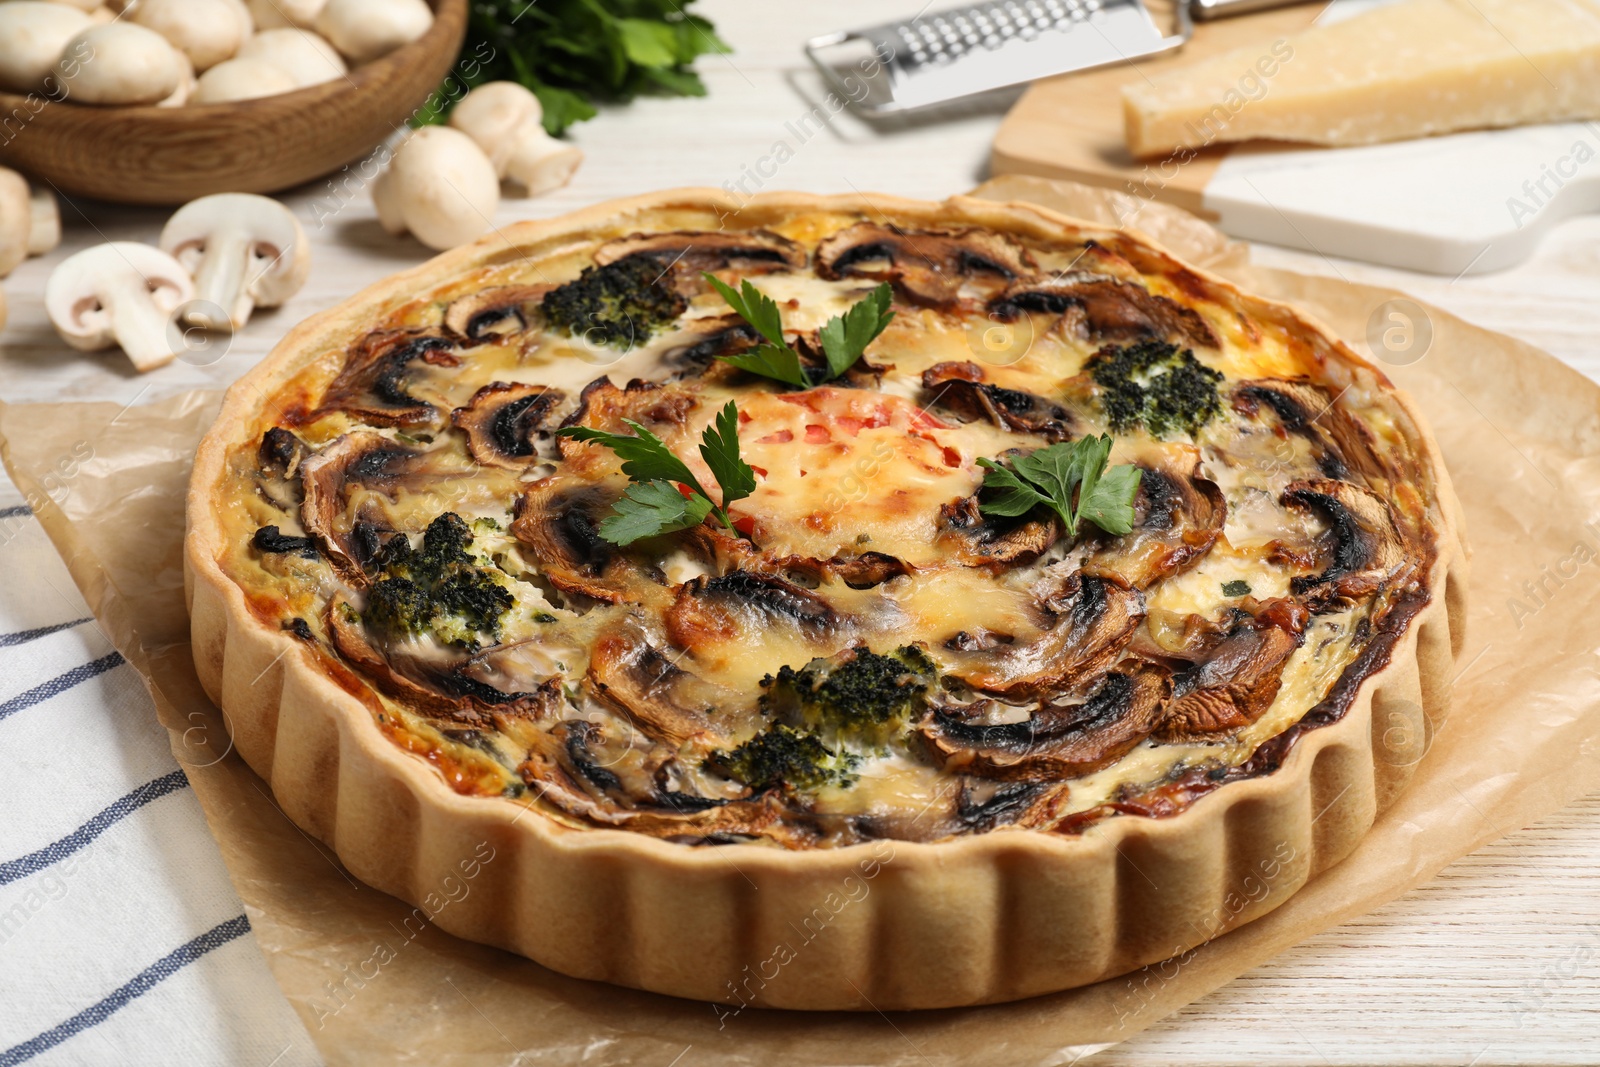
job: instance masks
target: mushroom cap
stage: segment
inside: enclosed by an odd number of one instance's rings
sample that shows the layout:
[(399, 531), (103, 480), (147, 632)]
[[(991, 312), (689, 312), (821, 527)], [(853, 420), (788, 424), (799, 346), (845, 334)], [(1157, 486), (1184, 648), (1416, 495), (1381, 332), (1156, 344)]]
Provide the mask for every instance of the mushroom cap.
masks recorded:
[(0, 4), (0, 88), (21, 93), (35, 92), (44, 88), (48, 77), (69, 41), (92, 25), (90, 18), (82, 12), (62, 4), (35, 0), (13, 0)]
[(535, 94), (520, 84), (506, 81), (484, 83), (470, 91), (455, 105), (448, 124), (472, 137), (489, 156), (500, 176), (504, 177), (513, 153), (531, 124), (542, 124), (542, 108)]
[(198, 83), (194, 68), (188, 57), (181, 52), (177, 52), (183, 69), (178, 87), (171, 94), (155, 106), (163, 108), (176, 108), (185, 106), (190, 102)]
[(19, 173), (0, 167), (0, 277), (7, 275), (28, 256), (32, 225), (32, 212), (28, 183)]
[(577, 146), (549, 136), (541, 126), (530, 131), (516, 146), (506, 167), (504, 176), (523, 186), (528, 196), (539, 196), (566, 185), (583, 162), (584, 154)]
[(353, 63), (360, 64), (376, 59), (423, 36), (433, 24), (433, 12), (423, 0), (328, 0), (316, 18), (314, 28)]
[(235, 55), (252, 30), (249, 15), (238, 0), (142, 0), (128, 12), (133, 22), (158, 32), (189, 58), (197, 72), (202, 72)]
[(492, 163), (473, 139), (452, 127), (428, 126), (415, 131), (398, 148), (391, 164), (374, 185), (374, 200), (381, 224), (392, 233), (410, 232), (424, 244), (440, 252), (473, 241), (489, 230), (500, 200), (499, 180)]
[(220, 63), (200, 76), (191, 100), (192, 104), (213, 104), (267, 97), (294, 91), (299, 87), (293, 76), (276, 65), (263, 59), (253, 58), (235, 58)]
[(328, 0), (247, 0), (249, 11), (257, 28), (263, 31), (287, 27), (311, 28)]
[[(53, 3), (59, 6), (67, 6), (89, 14), (101, 6), (103, 0), (52, 0)], [(123, 0), (123, 5), (127, 6), (132, 0)]]
[(111, 105), (155, 104), (171, 95), (180, 85), (185, 67), (182, 55), (162, 36), (151, 29), (124, 21), (92, 26), (69, 39), (53, 71), (67, 98), (81, 103)]
[(262, 59), (273, 64), (293, 77), (299, 87), (306, 87), (339, 79), (347, 74), (347, 65), (333, 45), (315, 32), (304, 29), (287, 27), (265, 30), (250, 38), (239, 51), (238, 58)]
[(54, 191), (45, 185), (31, 189), (30, 204), (31, 224), (28, 245), (29, 255), (42, 255), (54, 250), (60, 244), (62, 233), (59, 207)]
[(59, 264), (46, 285), (45, 304), (47, 314), (60, 336), (75, 348), (90, 352), (119, 343), (142, 371), (170, 361), (175, 354), (167, 332), (172, 311), (193, 297), (193, 282), (180, 263), (156, 247), (134, 242), (116, 242), (95, 246), (77, 253)]
[[(278, 307), (303, 286), (311, 267), (310, 247), (302, 227), (290, 210), (274, 199), (252, 194), (216, 194), (190, 202), (172, 216), (161, 233), (160, 248), (178, 261), (196, 279), (196, 299), (222, 308), (234, 329), (243, 326), (255, 306)], [(205, 321), (201, 325), (220, 328), (224, 323)]]

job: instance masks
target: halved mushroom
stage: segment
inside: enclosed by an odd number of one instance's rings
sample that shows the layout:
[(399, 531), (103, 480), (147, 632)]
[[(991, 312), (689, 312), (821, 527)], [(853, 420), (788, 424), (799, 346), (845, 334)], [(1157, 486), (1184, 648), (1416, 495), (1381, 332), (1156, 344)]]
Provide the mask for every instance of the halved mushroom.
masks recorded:
[(298, 220), (288, 208), (271, 198), (250, 194), (217, 194), (192, 201), (173, 215), (162, 231), (160, 246), (190, 270), (195, 279), (197, 303), (184, 318), (189, 322), (209, 329), (244, 328), (255, 307), (279, 307), (303, 287), (311, 268), (310, 245)]
[(62, 4), (37, 0), (12, 0), (0, 4), (0, 89), (23, 94), (40, 92), (46, 89), (52, 70), (72, 39), (93, 25), (89, 16), (84, 12)]
[(1241, 728), (1256, 721), (1272, 704), (1281, 685), (1282, 673), (1290, 655), (1301, 645), (1308, 614), (1304, 606), (1284, 597), (1259, 605), (1253, 615), (1242, 612), (1227, 632), (1205, 652), (1204, 659), (1174, 676), (1174, 700), (1167, 710), (1155, 735), (1165, 742), (1192, 742), (1212, 739), (1212, 735)]
[(1084, 562), (1084, 573), (1120, 579), (1138, 590), (1146, 590), (1158, 582), (1179, 573), (1203, 559), (1222, 534), (1228, 517), (1225, 497), (1219, 485), (1199, 475), (1200, 460), (1197, 450), (1184, 448), (1159, 463), (1139, 462), (1142, 474), (1135, 506), (1135, 523), (1130, 533), (1112, 539)]
[(1382, 591), (1408, 563), (1408, 554), (1387, 502), (1370, 490), (1343, 481), (1311, 480), (1290, 484), (1281, 498), (1285, 506), (1315, 512), (1325, 519), (1329, 528), (1323, 543), (1317, 546), (1318, 556), (1327, 562), (1321, 574), (1293, 577), (1290, 588), (1297, 595), (1306, 596), (1315, 605), (1337, 598), (1353, 600)]
[(984, 419), (1002, 428), (1018, 432), (1038, 434), (1049, 442), (1071, 440), (1076, 424), (1072, 416), (1062, 405), (1030, 393), (985, 383), (983, 370), (972, 362), (946, 362), (934, 365), (923, 372), (922, 385), (927, 394), (925, 407), (944, 407), (966, 421)]
[(175, 259), (153, 246), (131, 242), (117, 242), (91, 247), (68, 258), (55, 269), (46, 285), (45, 308), (59, 335), (74, 348), (89, 352), (119, 345), (140, 371), (149, 371), (172, 361), (181, 348), (181, 338), (172, 327), (171, 316), (178, 307), (194, 297), (193, 285), (187, 272)]
[(78, 103), (102, 105), (150, 105), (166, 99), (179, 87), (187, 67), (183, 57), (159, 32), (125, 21), (117, 21), (84, 29), (66, 44), (52, 71), (63, 95)]
[(452, 109), (449, 124), (472, 137), (487, 153), (499, 177), (521, 184), (529, 196), (538, 196), (567, 184), (583, 160), (583, 151), (576, 146), (548, 135), (542, 123), (542, 106), (533, 92), (517, 82), (495, 81), (474, 88)]
[(918, 729), (931, 754), (942, 763), (945, 773), (963, 773), (1004, 780), (1056, 781), (1093, 772), (1121, 758), (1150, 735), (1160, 721), (1162, 709), (1172, 690), (1169, 672), (1150, 664), (1131, 664), (1107, 675), (1082, 704), (1047, 704), (1034, 711), (1028, 719), (1010, 722), (984, 722), (982, 716), (1000, 710), (995, 702), (983, 701), (963, 709), (936, 708)]
[(472, 660), (454, 655), (435, 657), (413, 648), (386, 653), (373, 643), (348, 596), (341, 591), (331, 598), (326, 617), (327, 631), (341, 656), (374, 682), (381, 691), (430, 716), (477, 727), (493, 727), (509, 718), (544, 718), (564, 702), (559, 681), (551, 679), (532, 692), (505, 693), (472, 678), (466, 672)]
[(318, 542), (328, 560), (346, 583), (363, 588), (368, 580), (366, 568), (385, 535), (394, 536), (385, 523), (363, 525), (361, 517), (349, 515), (351, 489), (375, 489), (392, 493), (395, 484), (415, 471), (423, 454), (406, 448), (371, 430), (346, 434), (299, 463), (303, 497), (301, 511), (301, 524)]
[(913, 303), (936, 308), (949, 307), (959, 299), (963, 285), (984, 278), (990, 290), (1033, 273), (1033, 261), (1025, 249), (1011, 238), (996, 232), (979, 229), (910, 231), (871, 222), (860, 222), (832, 235), (818, 245), (815, 255), (816, 274), (831, 281), (851, 276), (892, 283), (902, 296)]
[(344, 78), (349, 72), (345, 62), (331, 43), (310, 30), (291, 27), (267, 29), (249, 38), (240, 48), (237, 58), (261, 60), (270, 63), (291, 77), (299, 89)]
[(500, 184), (492, 163), (474, 140), (458, 130), (442, 126), (427, 126), (410, 133), (394, 150), (389, 164), (373, 184), (372, 194), (379, 221), (386, 231), (397, 235), (409, 232), (429, 247), (441, 252), (474, 241), (490, 230), (500, 201)]
[(190, 60), (196, 72), (203, 72), (233, 57), (254, 29), (249, 13), (238, 0), (138, 0), (124, 16), (133, 22), (159, 33)]
[(1010, 286), (990, 302), (990, 310), (1003, 319), (1014, 319), (1024, 312), (1044, 312), (1064, 315), (1063, 328), (1072, 335), (1098, 340), (1122, 340), (1142, 338), (1176, 338), (1183, 344), (1216, 348), (1219, 342), (1215, 332), (1197, 312), (1132, 282), (1102, 275), (1075, 273), (1055, 279), (1029, 279)]
[(1037, 602), (1043, 630), (1034, 640), (967, 649), (945, 646), (944, 655), (949, 673), (976, 691), (1014, 702), (1044, 698), (1090, 680), (1119, 660), (1146, 613), (1142, 595), (1119, 582), (1085, 574), (1075, 574), (1060, 580)]
[(343, 411), (374, 425), (413, 428), (437, 428), (445, 418), (440, 408), (409, 393), (407, 380), (414, 374), (412, 363), (419, 361), (427, 365), (453, 368), (460, 365), (453, 339), (428, 330), (381, 330), (368, 334), (354, 347), (343, 369), (325, 391), (319, 413)]
[(424, 36), (432, 26), (433, 14), (425, 0), (326, 0), (315, 18), (314, 28), (354, 64), (362, 64), (381, 57)]
[(719, 746), (727, 741), (722, 727), (713, 722), (710, 713), (731, 707), (736, 695), (677, 666), (674, 660), (652, 646), (636, 622), (628, 618), (595, 638), (586, 679), (598, 696), (624, 713), (645, 734), (676, 749), (691, 740)]
[(827, 601), (819, 595), (776, 576), (736, 570), (715, 577), (698, 577), (679, 586), (673, 602), (663, 618), (668, 636), (675, 646), (691, 650), (715, 647), (730, 640), (755, 637), (772, 626), (790, 627), (815, 635), (840, 629), (844, 621)]
[(474, 341), (492, 340), (526, 330), (536, 321), (540, 302), (551, 285), (532, 286), (498, 286), (480, 290), (451, 302), (446, 309), (444, 320), (446, 327), (453, 332)]
[(539, 460), (534, 439), (548, 416), (566, 397), (560, 390), (534, 384), (494, 382), (475, 393), (468, 405), (452, 412), (452, 423), (467, 434), (469, 451), (476, 462), (518, 470)]

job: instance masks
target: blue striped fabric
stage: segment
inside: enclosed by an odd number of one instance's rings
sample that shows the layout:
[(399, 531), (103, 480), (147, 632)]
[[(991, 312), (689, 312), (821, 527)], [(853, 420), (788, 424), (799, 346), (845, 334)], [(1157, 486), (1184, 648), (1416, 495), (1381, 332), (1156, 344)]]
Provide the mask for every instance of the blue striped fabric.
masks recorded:
[[(309, 1067), (319, 1062), (314, 1045), (265, 966), (204, 819), (146, 693), (94, 624), (67, 573), (27, 506), (0, 506), (0, 575), (0, 721), (0, 871), (0, 1064), (91, 1064)], [(0, 500), (13, 493), (0, 473)]]
[(249, 932), (247, 917), (242, 914), (205, 932), (155, 962), (109, 995), (60, 1024), (31, 1039), (0, 1053), (0, 1067), (14, 1067), (58, 1045), (87, 1028), (95, 1026), (175, 973), (214, 949)]

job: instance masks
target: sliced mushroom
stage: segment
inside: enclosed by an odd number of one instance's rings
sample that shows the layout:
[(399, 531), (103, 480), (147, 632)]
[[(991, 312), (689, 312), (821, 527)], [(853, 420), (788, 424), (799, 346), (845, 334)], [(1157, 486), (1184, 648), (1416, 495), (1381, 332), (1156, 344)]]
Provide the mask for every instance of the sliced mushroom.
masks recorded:
[(1320, 574), (1292, 578), (1291, 589), (1296, 595), (1305, 596), (1318, 606), (1336, 598), (1352, 600), (1383, 591), (1409, 562), (1404, 540), (1396, 528), (1388, 502), (1371, 491), (1347, 482), (1328, 480), (1312, 480), (1290, 484), (1282, 496), (1283, 505), (1316, 513), (1326, 520), (1329, 530), (1317, 552), (1326, 565)]
[(772, 625), (790, 627), (815, 635), (840, 629), (843, 621), (828, 602), (816, 593), (774, 576), (736, 570), (722, 575), (696, 578), (679, 586), (674, 601), (663, 619), (672, 644), (691, 650), (715, 647), (735, 638), (758, 636)]
[(1072, 439), (1076, 424), (1070, 413), (1061, 405), (1030, 393), (985, 383), (983, 370), (971, 362), (947, 362), (934, 365), (922, 373), (922, 385), (927, 394), (926, 406), (946, 408), (965, 420), (986, 420), (1002, 428), (1020, 432), (1037, 434), (1052, 442)]
[(1054, 821), (1058, 810), (1070, 794), (1070, 785), (1024, 781), (1009, 781), (986, 778), (965, 777), (961, 781), (961, 787), (956, 798), (954, 817), (957, 832), (984, 833), (1001, 826), (1030, 827), (1048, 825)]
[(552, 286), (498, 286), (480, 290), (451, 302), (447, 307), (444, 321), (448, 330), (474, 341), (490, 340), (524, 331), (536, 322), (539, 303)]
[(697, 376), (717, 365), (717, 357), (733, 354), (753, 348), (762, 341), (761, 335), (743, 319), (736, 315), (702, 317), (688, 320), (659, 357), (664, 365), (678, 369), (683, 376)]
[(510, 531), (523, 547), (524, 554), (537, 563), (540, 574), (557, 590), (607, 603), (639, 602), (646, 594), (647, 575), (633, 561), (600, 536), (597, 528), (620, 494), (621, 487), (579, 482), (557, 476), (534, 482), (519, 500)]
[(449, 123), (472, 137), (489, 156), (499, 177), (521, 184), (529, 196), (538, 196), (566, 185), (582, 162), (584, 153), (576, 146), (549, 136), (542, 123), (542, 105), (532, 91), (517, 82), (495, 81), (473, 88), (451, 111)]
[(169, 219), (161, 235), (161, 247), (189, 269), (195, 280), (197, 303), (185, 317), (186, 321), (210, 329), (243, 329), (256, 307), (278, 307), (299, 291), (309, 276), (311, 265), (310, 245), (298, 220), (288, 208), (271, 198), (249, 194), (217, 194), (189, 202)]
[(52, 71), (63, 95), (78, 103), (101, 105), (153, 105), (167, 98), (179, 87), (187, 68), (184, 58), (159, 32), (123, 20), (89, 27), (68, 41)]
[[(699, 404), (699, 398), (679, 387), (640, 380), (630, 381), (624, 388), (618, 388), (607, 378), (600, 378), (587, 385), (580, 394), (578, 407), (563, 421), (563, 426), (582, 426), (622, 433), (632, 433), (624, 420), (636, 422), (661, 435), (668, 435), (684, 426), (689, 415)], [(581, 472), (592, 468), (609, 469), (616, 464), (615, 455), (609, 449), (562, 437), (558, 443), (562, 454), (568, 461), (570, 471)]]
[(1263, 407), (1270, 410), (1283, 431), (1301, 437), (1313, 446), (1321, 476), (1328, 479), (1348, 479), (1354, 473), (1370, 480), (1381, 480), (1390, 472), (1378, 454), (1376, 442), (1366, 424), (1352, 417), (1327, 390), (1304, 379), (1265, 379), (1240, 382), (1234, 389), (1232, 406), (1236, 412), (1248, 418), (1260, 419)]
[(354, 64), (362, 64), (381, 57), (424, 36), (432, 26), (433, 14), (425, 0), (326, 0), (315, 18), (314, 28)]
[(302, 491), (301, 524), (313, 536), (342, 579), (353, 586), (364, 587), (368, 580), (366, 569), (384, 535), (394, 536), (386, 525), (363, 524), (360, 516), (349, 516), (350, 491), (353, 487), (392, 491), (397, 482), (413, 472), (423, 455), (399, 445), (383, 436), (366, 430), (344, 435), (299, 463)]
[(892, 283), (904, 298), (916, 304), (938, 308), (951, 307), (960, 297), (962, 287), (975, 279), (986, 279), (992, 289), (1031, 274), (1034, 266), (1028, 252), (1007, 235), (981, 229), (913, 231), (862, 221), (827, 238), (816, 247), (815, 262), (817, 275), (833, 281), (851, 276)]
[(1260, 606), (1253, 616), (1242, 612), (1229, 631), (1207, 651), (1203, 660), (1174, 676), (1174, 698), (1156, 732), (1158, 739), (1168, 742), (1192, 742), (1211, 740), (1213, 735), (1253, 724), (1271, 706), (1281, 685), (1282, 673), (1291, 654), (1301, 645), (1308, 615), (1304, 607), (1290, 599), (1277, 599)]
[(736, 695), (677, 666), (673, 660), (652, 646), (631, 618), (601, 634), (594, 642), (587, 679), (597, 695), (623, 712), (645, 735), (677, 749), (691, 740), (717, 746), (727, 741), (722, 728), (714, 723), (710, 715), (719, 709), (729, 710)]
[(389, 164), (373, 184), (372, 195), (379, 222), (387, 232), (398, 235), (410, 232), (423, 244), (440, 252), (472, 242), (491, 230), (500, 199), (500, 183), (492, 163), (474, 140), (458, 130), (443, 126), (427, 126), (410, 133), (394, 151)]
[(509, 718), (545, 718), (563, 702), (559, 682), (553, 679), (532, 692), (504, 693), (466, 675), (471, 660), (454, 656), (442, 661), (406, 650), (387, 654), (373, 643), (348, 597), (342, 591), (331, 598), (326, 617), (326, 627), (336, 650), (386, 694), (428, 715), (476, 727), (492, 727)]
[(968, 566), (996, 567), (1008, 564), (1027, 563), (1039, 557), (1059, 539), (1062, 527), (1056, 517), (1012, 519), (984, 515), (976, 495), (940, 507), (936, 542), (953, 560)]
[(1048, 782), (1084, 775), (1115, 762), (1148, 737), (1160, 721), (1163, 706), (1171, 692), (1171, 678), (1164, 669), (1147, 664), (1131, 666), (1108, 674), (1082, 704), (1041, 706), (1027, 720), (992, 724), (980, 721), (973, 712), (992, 712), (996, 706), (988, 700), (961, 711), (937, 708), (918, 729), (928, 748), (947, 773), (973, 774), (997, 779)]
[(0, 90), (26, 94), (44, 91), (53, 69), (71, 40), (92, 25), (88, 14), (63, 4), (38, 0), (11, 0), (0, 5)]
[(453, 424), (467, 433), (469, 451), (475, 462), (517, 470), (539, 460), (534, 439), (550, 414), (566, 397), (560, 390), (533, 384), (494, 382), (475, 393), (468, 406), (456, 409), (451, 416)]
[(1004, 319), (1012, 319), (1024, 312), (1045, 312), (1065, 315), (1064, 328), (1074, 335), (1097, 340), (1123, 340), (1141, 338), (1175, 338), (1188, 345), (1216, 348), (1220, 344), (1213, 330), (1197, 312), (1160, 295), (1154, 294), (1139, 284), (1107, 276), (1077, 273), (1050, 280), (1027, 280), (1009, 287), (991, 302), (990, 311)]
[(419, 361), (427, 365), (453, 368), (460, 365), (453, 339), (428, 330), (386, 330), (370, 333), (353, 348), (343, 369), (325, 391), (318, 413), (342, 411), (373, 425), (412, 428), (437, 428), (445, 417), (439, 408), (410, 394), (407, 381), (414, 373), (412, 364)]
[(1075, 574), (1058, 582), (1038, 603), (1043, 632), (1032, 641), (994, 644), (991, 648), (968, 651), (947, 646), (943, 657), (950, 673), (975, 690), (1013, 702), (1045, 698), (1092, 680), (1119, 660), (1146, 613), (1142, 595), (1115, 580)]
[(1184, 448), (1171, 460), (1161, 464), (1140, 462), (1141, 480), (1135, 504), (1135, 525), (1129, 533), (1112, 539), (1085, 561), (1084, 573), (1123, 580), (1136, 589), (1145, 590), (1201, 561), (1224, 531), (1228, 509), (1220, 486), (1200, 476), (1198, 452)]
[(805, 250), (793, 241), (764, 230), (738, 232), (720, 231), (709, 232), (683, 231), (636, 235), (607, 242), (598, 247), (594, 254), (595, 264), (604, 266), (635, 256), (648, 258), (678, 273), (697, 277), (701, 271), (713, 271), (736, 267), (743, 274), (800, 269), (807, 263)]
[(140, 371), (149, 371), (172, 361), (181, 347), (181, 338), (171, 326), (171, 313), (195, 295), (188, 272), (175, 259), (153, 246), (130, 242), (115, 242), (89, 248), (68, 258), (55, 269), (46, 285), (46, 311), (60, 336), (75, 348), (89, 352), (119, 345)]

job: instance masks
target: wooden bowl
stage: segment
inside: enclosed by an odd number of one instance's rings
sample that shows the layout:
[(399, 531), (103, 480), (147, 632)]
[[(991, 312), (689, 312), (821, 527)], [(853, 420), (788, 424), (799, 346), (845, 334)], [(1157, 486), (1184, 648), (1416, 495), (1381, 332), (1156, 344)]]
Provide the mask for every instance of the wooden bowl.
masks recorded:
[(276, 96), (232, 103), (177, 108), (101, 107), (0, 93), (0, 163), (50, 184), (63, 193), (133, 204), (173, 205), (218, 192), (274, 193), (331, 173), (359, 159), (409, 120), (453, 68), (464, 38), (469, 0), (430, 0), (437, 16), (426, 36), (382, 58), (352, 70), (346, 78)]

